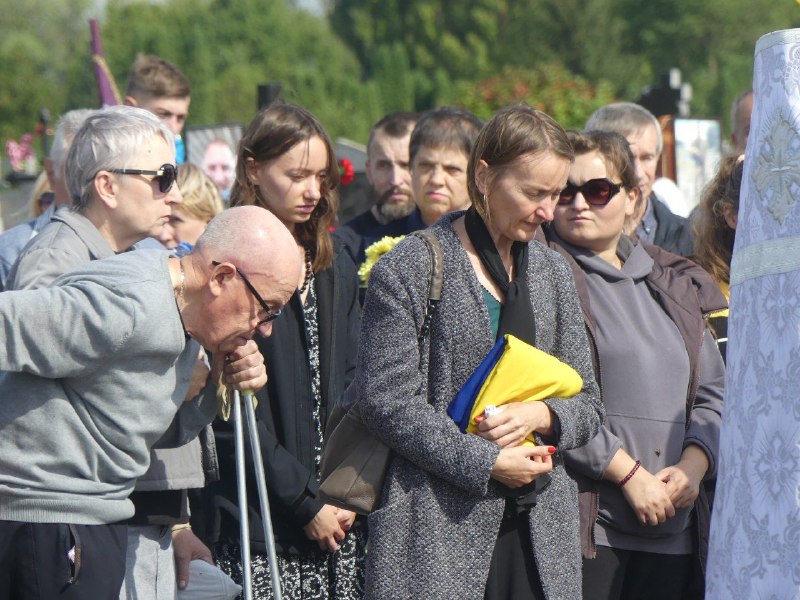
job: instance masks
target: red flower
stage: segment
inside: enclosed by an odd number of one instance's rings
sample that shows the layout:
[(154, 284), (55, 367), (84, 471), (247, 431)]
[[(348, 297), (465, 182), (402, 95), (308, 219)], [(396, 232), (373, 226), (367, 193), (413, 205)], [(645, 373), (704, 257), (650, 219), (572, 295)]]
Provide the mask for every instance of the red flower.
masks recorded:
[(338, 161), (340, 176), (340, 181), (342, 185), (349, 185), (353, 181), (355, 177), (355, 173), (353, 165), (351, 161), (345, 158), (343, 158)]

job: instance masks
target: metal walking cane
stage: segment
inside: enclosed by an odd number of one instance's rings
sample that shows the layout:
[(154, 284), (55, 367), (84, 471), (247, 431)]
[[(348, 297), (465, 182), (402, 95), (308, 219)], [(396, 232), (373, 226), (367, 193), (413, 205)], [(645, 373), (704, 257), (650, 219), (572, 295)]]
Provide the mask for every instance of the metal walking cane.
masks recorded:
[(275, 600), (281, 600), (282, 596), (275, 548), (263, 465), (254, 409), (254, 396), (252, 391), (246, 391), (242, 394), (237, 390), (233, 390), (233, 400), (235, 451), (240, 518), (240, 527), (242, 562), (242, 575), (244, 600), (253, 600), (250, 553), (249, 520), (245, 473), (244, 438), (242, 412), (242, 395), (244, 399), (245, 410), (256, 477), (265, 542), (268, 556), (271, 584)]

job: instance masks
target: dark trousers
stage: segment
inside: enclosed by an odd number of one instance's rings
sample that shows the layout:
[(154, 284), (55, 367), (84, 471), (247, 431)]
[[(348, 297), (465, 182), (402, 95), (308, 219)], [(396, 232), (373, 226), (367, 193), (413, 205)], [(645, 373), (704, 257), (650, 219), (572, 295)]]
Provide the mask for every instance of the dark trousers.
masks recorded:
[(684, 598), (692, 570), (693, 562), (693, 555), (673, 555), (621, 550), (598, 545), (596, 559), (583, 559), (583, 600), (679, 600)]
[(127, 541), (127, 524), (96, 525), (79, 525), (27, 523), (0, 520), (0, 600), (117, 600), (124, 576)]
[(483, 600), (543, 600), (544, 596), (530, 538), (529, 517), (527, 511), (517, 515), (516, 508), (507, 506), (502, 522), (491, 560), (489, 573)]

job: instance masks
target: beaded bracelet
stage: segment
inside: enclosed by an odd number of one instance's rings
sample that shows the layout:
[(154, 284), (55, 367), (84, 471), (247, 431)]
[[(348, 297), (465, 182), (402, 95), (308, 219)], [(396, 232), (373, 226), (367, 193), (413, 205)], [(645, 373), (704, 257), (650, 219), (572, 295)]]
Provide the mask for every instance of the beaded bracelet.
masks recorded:
[(189, 523), (186, 523), (182, 524), (177, 524), (173, 526), (171, 530), (173, 534), (174, 533), (185, 529), (191, 529), (191, 525)]
[(618, 486), (621, 488), (630, 480), (637, 471), (641, 465), (641, 463), (638, 459), (635, 464), (631, 470), (623, 479), (618, 482)]

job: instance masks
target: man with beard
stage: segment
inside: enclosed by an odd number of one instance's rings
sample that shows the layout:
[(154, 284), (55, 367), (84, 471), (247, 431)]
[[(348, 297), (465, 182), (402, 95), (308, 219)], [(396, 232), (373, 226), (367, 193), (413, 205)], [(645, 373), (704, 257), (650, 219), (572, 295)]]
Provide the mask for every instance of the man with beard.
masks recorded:
[(409, 139), (418, 119), (418, 114), (410, 112), (394, 112), (383, 117), (371, 130), (367, 146), (366, 176), (373, 190), (376, 201), (372, 207), (337, 229), (337, 234), (344, 242), (357, 266), (364, 261), (366, 248), (385, 236), (399, 236), (409, 233), (403, 225), (403, 219), (415, 209), (409, 166)]

